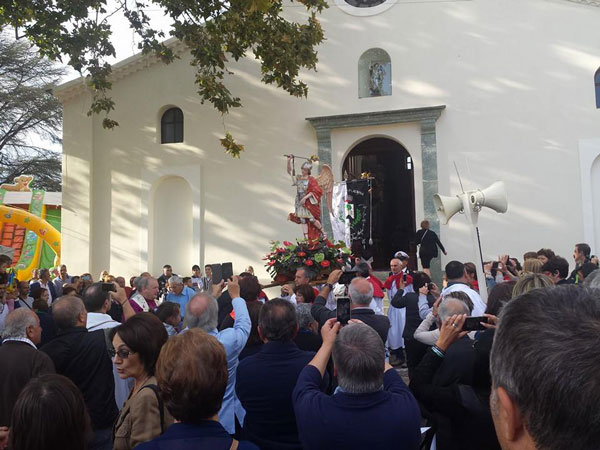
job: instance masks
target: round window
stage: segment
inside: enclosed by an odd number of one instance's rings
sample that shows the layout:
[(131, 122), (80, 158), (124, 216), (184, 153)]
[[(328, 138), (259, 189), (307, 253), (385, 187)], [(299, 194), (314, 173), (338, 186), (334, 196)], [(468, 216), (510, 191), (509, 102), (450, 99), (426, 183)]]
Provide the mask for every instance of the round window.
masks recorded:
[(336, 5), (345, 12), (354, 16), (373, 16), (385, 11), (393, 6), (397, 0), (334, 0)]

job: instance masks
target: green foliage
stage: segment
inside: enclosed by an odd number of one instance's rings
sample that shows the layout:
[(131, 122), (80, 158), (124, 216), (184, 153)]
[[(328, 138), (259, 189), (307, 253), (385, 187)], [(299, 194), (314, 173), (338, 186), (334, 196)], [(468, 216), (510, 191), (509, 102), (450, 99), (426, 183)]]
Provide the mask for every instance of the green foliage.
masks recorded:
[(243, 145), (236, 143), (232, 135), (228, 131), (224, 139), (220, 139), (221, 144), (224, 148), (226, 153), (235, 158), (240, 158), (240, 153), (245, 150)]
[(310, 271), (315, 275), (324, 276), (334, 269), (338, 269), (344, 267), (351, 259), (351, 253), (342, 240), (334, 243), (322, 237), (316, 240), (311, 240), (305, 239), (296, 241), (296, 244), (286, 241), (282, 244), (278, 241), (272, 243), (271, 250), (263, 259), (268, 272), (275, 278), (283, 278), (276, 281), (283, 281), (286, 279), (293, 279), (295, 272), (298, 268), (302, 267)]
[(41, 58), (29, 43), (11, 39), (4, 33), (0, 33), (0, 183), (11, 183), (15, 177), (25, 174), (36, 175), (34, 187), (51, 191), (61, 191), (61, 158), (59, 154), (35, 145), (30, 138), (36, 134), (48, 141), (58, 143), (62, 119), (62, 111), (60, 103), (52, 94), (52, 88), (65, 71), (45, 58)]
[[(115, 105), (109, 96), (111, 67), (105, 59), (116, 54), (110, 40), (112, 31), (107, 18), (117, 13), (123, 14), (140, 40), (138, 48), (145, 53), (153, 52), (162, 62), (171, 63), (176, 57), (172, 49), (163, 43), (164, 34), (154, 29), (145, 10), (159, 7), (172, 22), (171, 34), (186, 44), (192, 56), (192, 65), (196, 68), (195, 83), (202, 102), (208, 101), (222, 114), (228, 113), (230, 109), (241, 106), (241, 99), (233, 94), (225, 85), (225, 77), (232, 73), (227, 66), (231, 58), (236, 61), (250, 53), (260, 62), (263, 83), (273, 84), (297, 97), (307, 96), (308, 86), (298, 78), (302, 68), (315, 70), (317, 60), (316, 46), (324, 39), (322, 28), (315, 16), (328, 6), (325, 0), (297, 0), (307, 9), (308, 17), (305, 23), (291, 22), (282, 16), (284, 0), (116, 0), (116, 9), (108, 11), (108, 0), (73, 0), (65, 1), (45, 0), (9, 0), (0, 3), (0, 29), (11, 26), (36, 45), (42, 55), (54, 60), (62, 60), (62, 54), (68, 58), (65, 62), (86, 77), (94, 97), (89, 111), (93, 114), (105, 114), (104, 127), (111, 128), (119, 124), (108, 117)], [(223, 146), (230, 155), (238, 158), (243, 148), (226, 136)]]

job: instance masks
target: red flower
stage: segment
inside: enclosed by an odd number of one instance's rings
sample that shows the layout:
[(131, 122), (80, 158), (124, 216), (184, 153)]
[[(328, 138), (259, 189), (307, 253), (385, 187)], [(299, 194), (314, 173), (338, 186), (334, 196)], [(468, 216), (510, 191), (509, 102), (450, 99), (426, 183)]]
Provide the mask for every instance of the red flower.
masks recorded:
[(280, 254), (285, 252), (285, 249), (281, 248), (277, 248), (277, 253)]
[(314, 262), (311, 260), (309, 259), (305, 261), (305, 265), (311, 267), (309, 266), (313, 266)]
[(289, 247), (293, 245), (292, 243), (288, 241), (284, 241), (283, 244), (284, 246)]
[(298, 251), (297, 256), (301, 257), (305, 257), (306, 255), (306, 253), (304, 252), (299, 252)]
[(320, 263), (322, 267), (328, 267), (330, 266), (330, 262), (327, 260), (325, 260)]
[(332, 248), (333, 248), (336, 246), (329, 241), (326, 242), (327, 247)]
[(268, 266), (273, 266), (275, 263), (275, 261), (270, 261), (268, 264)]

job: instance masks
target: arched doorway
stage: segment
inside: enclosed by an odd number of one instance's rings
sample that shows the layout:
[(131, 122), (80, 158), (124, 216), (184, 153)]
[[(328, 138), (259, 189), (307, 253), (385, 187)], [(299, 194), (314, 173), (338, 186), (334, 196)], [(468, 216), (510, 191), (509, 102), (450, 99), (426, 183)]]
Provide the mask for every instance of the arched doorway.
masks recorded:
[(406, 251), (411, 257), (411, 267), (416, 269), (416, 250), (413, 240), (415, 229), (414, 171), (412, 158), (407, 150), (399, 143), (391, 139), (378, 137), (368, 139), (357, 144), (348, 154), (344, 161), (342, 173), (345, 180), (353, 180), (360, 179), (362, 173), (369, 172), (373, 178), (373, 247), (369, 250), (373, 257), (373, 268), (379, 270), (387, 270), (389, 266), (389, 261), (393, 254), (399, 250)]

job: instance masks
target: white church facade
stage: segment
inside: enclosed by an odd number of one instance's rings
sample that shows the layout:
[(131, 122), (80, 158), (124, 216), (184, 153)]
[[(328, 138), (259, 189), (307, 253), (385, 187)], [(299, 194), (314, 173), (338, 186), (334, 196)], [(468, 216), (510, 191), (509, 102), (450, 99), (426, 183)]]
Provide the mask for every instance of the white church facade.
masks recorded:
[[(176, 42), (181, 58), (166, 66), (150, 57), (138, 55), (114, 65), (112, 96), (117, 106), (111, 117), (120, 123), (115, 130), (103, 130), (101, 117), (86, 116), (92, 98), (80, 78), (58, 87), (55, 93), (64, 105), (62, 259), (74, 272), (109, 272), (129, 276), (148, 270), (157, 275), (164, 263), (170, 263), (176, 273), (189, 274), (192, 265), (232, 261), (237, 273), (250, 263), (262, 279), (267, 278), (260, 259), (269, 251), (271, 241), (301, 238), (301, 227), (285, 219), (294, 207), (295, 190), (286, 171), (286, 154), (318, 155), (322, 163), (330, 164), (336, 180), (359, 177), (363, 171), (374, 175), (374, 217), (377, 260), (386, 260), (394, 250), (408, 250), (410, 235), (427, 218), (439, 232), (450, 259), (475, 260), (466, 219), (457, 215), (448, 225), (438, 225), (432, 194), (456, 195), (462, 191), (455, 165), (465, 189), (483, 188), (500, 179), (506, 183), (509, 205), (506, 215), (484, 210), (479, 219), (484, 258), (493, 258), (504, 252), (521, 258), (523, 252), (548, 246), (571, 261), (573, 243), (586, 241), (596, 253), (600, 240), (600, 0), (476, 0), (470, 1), (336, 0), (319, 16), (327, 39), (320, 45), (318, 71), (301, 74), (309, 87), (308, 99), (298, 99), (260, 81), (259, 65), (251, 56), (230, 66), (235, 75), (226, 80), (230, 89), (244, 104), (223, 119), (209, 104), (202, 105), (194, 84), (194, 70), (182, 45)], [(219, 142), (227, 128), (246, 148), (238, 161), (225, 154)], [(291, 19), (304, 17), (296, 2), (283, 10)]]

